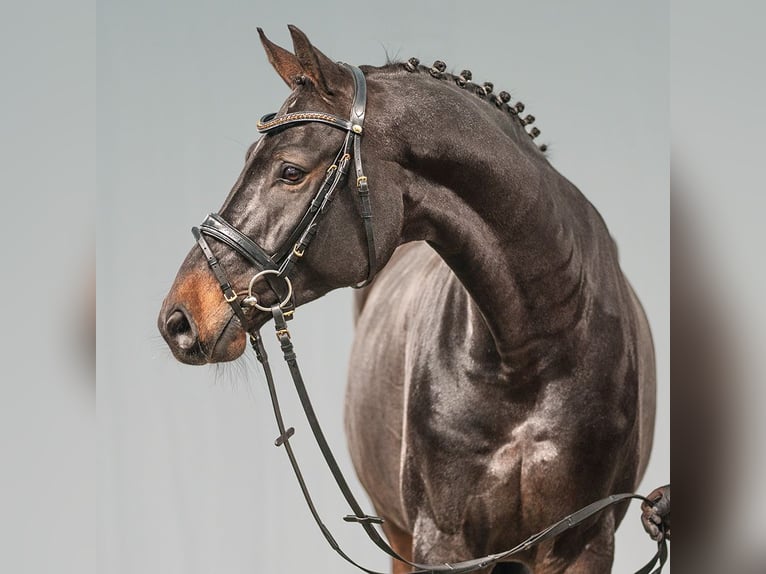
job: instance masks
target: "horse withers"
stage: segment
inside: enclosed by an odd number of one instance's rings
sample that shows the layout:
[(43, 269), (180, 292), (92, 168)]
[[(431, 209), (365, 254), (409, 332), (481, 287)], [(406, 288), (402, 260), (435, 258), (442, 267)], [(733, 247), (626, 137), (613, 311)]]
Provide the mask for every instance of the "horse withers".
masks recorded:
[[(230, 227), (257, 245), (271, 266), (280, 252), (293, 263), (276, 265), (274, 275), (288, 276), (295, 306), (305, 304), (336, 288), (359, 285), (374, 275), (375, 281), (357, 294), (355, 336), (346, 401), (346, 427), (352, 460), (393, 547), (405, 558), (422, 563), (454, 562), (506, 549), (582, 506), (612, 493), (634, 491), (646, 467), (652, 443), (655, 405), (655, 363), (649, 327), (641, 305), (619, 267), (616, 248), (600, 215), (576, 187), (555, 170), (534, 140), (533, 118), (490, 84), (475, 84), (467, 71), (451, 76), (441, 61), (425, 67), (415, 60), (362, 69), (366, 88), (365, 127), (318, 121), (317, 116), (345, 118), (358, 99), (358, 82), (350, 67), (333, 62), (313, 46), (300, 30), (290, 26), (295, 52), (279, 47), (260, 34), (268, 59), (292, 92), (275, 117), (262, 120), (264, 136), (250, 148), (243, 170), (216, 217), (222, 222), (220, 236), (208, 229), (210, 255), (195, 247), (183, 263), (159, 314), (159, 328), (178, 361), (199, 364), (234, 360), (245, 351), (247, 330), (257, 329), (273, 316), (263, 310), (281, 302), (280, 288), (261, 280), (247, 293), (252, 276), (263, 269), (225, 233)], [(527, 569), (537, 573), (610, 572), (613, 559), (615, 530), (627, 509), (621, 504), (514, 558), (518, 566), (498, 565), (496, 573)], [(283, 248), (313, 212), (323, 216), (310, 222), (310, 249), (302, 234), (290, 256)], [(227, 271), (229, 295), (222, 294), (222, 280), (208, 267), (212, 260)], [(316, 206), (317, 197), (331, 186), (332, 205)], [(355, 178), (352, 165), (363, 156), (364, 176)], [(352, 176), (328, 181), (340, 164)], [(394, 561), (393, 572), (408, 572), (407, 565)], [(261, 304), (235, 307), (249, 296)], [(369, 204), (359, 203), (362, 183)]]

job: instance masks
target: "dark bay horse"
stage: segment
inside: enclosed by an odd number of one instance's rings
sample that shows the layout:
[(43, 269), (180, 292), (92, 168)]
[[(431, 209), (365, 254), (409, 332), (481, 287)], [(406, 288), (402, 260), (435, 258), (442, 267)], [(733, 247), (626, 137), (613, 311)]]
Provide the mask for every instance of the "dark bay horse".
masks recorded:
[[(571, 512), (610, 493), (634, 491), (647, 465), (652, 442), (655, 406), (655, 365), (650, 331), (642, 307), (620, 269), (615, 245), (598, 213), (577, 188), (554, 169), (534, 140), (518, 104), (510, 104), (506, 93), (494, 94), (492, 86), (472, 84), (469, 74), (449, 75), (439, 61), (429, 68), (413, 61), (362, 68), (368, 92), (362, 152), (374, 216), (375, 250), (371, 259), (351, 177), (325, 216), (309, 249), (291, 273), (296, 306), (336, 289), (361, 283), (371, 270), (376, 280), (358, 294), (356, 328), (346, 405), (346, 427), (353, 462), (394, 547), (404, 556), (426, 564), (458, 561), (508, 548)], [(320, 123), (307, 123), (267, 133), (250, 149), (242, 172), (218, 214), (270, 252), (276, 251), (305, 212), (343, 140), (343, 133)], [(245, 329), (224, 298), (202, 252), (196, 248), (188, 254), (160, 311), (158, 326), (177, 359), (194, 365), (237, 359), (246, 347)], [(276, 116), (308, 110), (346, 117), (355, 93), (350, 71), (326, 57), (292, 26), (293, 53), (260, 36), (270, 62), (292, 91)], [(626, 510), (621, 504), (516, 558), (523, 566), (499, 565), (494, 572), (609, 573), (614, 554), (614, 533)], [(240, 296), (255, 272), (241, 255), (216, 241), (210, 242)], [(248, 307), (245, 318), (255, 326), (264, 325), (272, 316)], [(264, 287), (260, 300), (275, 302), (277, 296)], [(394, 572), (409, 571), (396, 562)]]

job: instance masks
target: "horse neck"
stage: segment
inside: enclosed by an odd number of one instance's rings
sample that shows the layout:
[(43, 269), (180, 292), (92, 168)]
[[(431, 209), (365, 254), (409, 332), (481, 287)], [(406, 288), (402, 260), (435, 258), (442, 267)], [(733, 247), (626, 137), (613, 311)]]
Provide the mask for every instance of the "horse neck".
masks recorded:
[[(583, 256), (608, 236), (598, 215), (577, 189), (551, 166), (516, 120), (502, 117), (489, 103), (477, 101), (482, 107), (470, 106), (469, 116), (457, 116), (439, 133), (429, 132), (413, 118), (409, 125), (409, 149), (403, 165), (408, 171), (411, 184), (405, 192), (405, 214), (404, 241), (427, 240), (457, 275), (477, 306), (494, 342), (503, 368), (510, 374), (514, 371), (520, 352), (527, 352), (530, 343), (571, 328), (581, 319), (586, 271)], [(455, 129), (458, 124), (483, 125), (471, 130)]]

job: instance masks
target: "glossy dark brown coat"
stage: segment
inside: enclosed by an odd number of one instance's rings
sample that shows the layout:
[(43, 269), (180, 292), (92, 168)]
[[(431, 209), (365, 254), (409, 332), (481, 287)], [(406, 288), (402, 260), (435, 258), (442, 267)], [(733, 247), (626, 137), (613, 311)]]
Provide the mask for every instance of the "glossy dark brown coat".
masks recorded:
[[(363, 67), (368, 83), (368, 104), (362, 153), (371, 191), (379, 268), (375, 282), (358, 296), (356, 330), (346, 405), (346, 426), (353, 463), (396, 549), (419, 562), (457, 561), (508, 548), (577, 508), (614, 492), (634, 491), (647, 465), (654, 427), (655, 369), (650, 330), (639, 302), (619, 267), (616, 248), (601, 217), (575, 186), (555, 170), (505, 103), (501, 107), (456, 84), (453, 78), (392, 64), (379, 68)], [(327, 126), (307, 124), (263, 137), (249, 152), (246, 166), (219, 213), (266, 248), (275, 250), (301, 215), (343, 136)], [(159, 327), (177, 358), (190, 364), (234, 359), (244, 351), (245, 338), (197, 249), (190, 251), (160, 312)], [(298, 305), (364, 279), (367, 269), (365, 239), (351, 182), (336, 200), (293, 277)], [(262, 38), (270, 62), (293, 91), (280, 111), (319, 110), (346, 117), (352, 96), (351, 76), (310, 44), (303, 33), (291, 26), (295, 55)], [(614, 531), (625, 511), (619, 506), (519, 558), (535, 573), (610, 572), (614, 549)], [(255, 272), (234, 253), (213, 245), (241, 291)], [(280, 177), (286, 164), (297, 166), (306, 174), (297, 184)], [(253, 317), (253, 322), (266, 323), (267, 314)]]

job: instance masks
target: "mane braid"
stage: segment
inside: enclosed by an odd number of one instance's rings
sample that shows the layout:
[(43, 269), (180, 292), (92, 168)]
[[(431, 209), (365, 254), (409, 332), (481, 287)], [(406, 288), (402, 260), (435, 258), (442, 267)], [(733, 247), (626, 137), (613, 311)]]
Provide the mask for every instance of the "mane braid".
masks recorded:
[[(421, 65), (418, 58), (413, 57), (405, 62), (390, 62), (395, 66), (401, 66), (410, 73), (427, 72), (436, 79), (444, 79), (453, 81), (459, 87), (472, 93), (481, 99), (485, 100), (518, 120), (526, 133), (533, 139), (537, 138), (541, 132), (536, 126), (527, 131), (526, 126), (530, 125), (535, 122), (535, 116), (528, 114), (522, 118), (525, 107), (521, 101), (517, 101), (513, 106), (509, 104), (511, 97), (508, 92), (502, 91), (496, 94), (493, 91), (495, 85), (491, 82), (485, 82), (481, 85), (472, 82), (472, 74), (470, 70), (464, 70), (457, 75), (446, 72), (446, 64), (440, 60), (436, 60), (431, 67)], [(544, 153), (548, 150), (547, 144), (542, 144), (537, 148)]]

